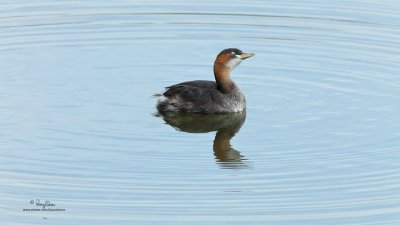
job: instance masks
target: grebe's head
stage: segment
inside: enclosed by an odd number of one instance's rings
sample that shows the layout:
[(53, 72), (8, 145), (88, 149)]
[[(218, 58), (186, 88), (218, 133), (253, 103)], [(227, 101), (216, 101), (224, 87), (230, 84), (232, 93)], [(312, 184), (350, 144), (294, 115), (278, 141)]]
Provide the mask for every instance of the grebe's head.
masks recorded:
[(215, 61), (216, 64), (221, 64), (225, 66), (229, 71), (233, 70), (237, 65), (239, 65), (242, 60), (252, 57), (255, 54), (247, 53), (243, 53), (240, 49), (234, 48), (227, 48), (229, 49), (225, 49), (218, 54)]

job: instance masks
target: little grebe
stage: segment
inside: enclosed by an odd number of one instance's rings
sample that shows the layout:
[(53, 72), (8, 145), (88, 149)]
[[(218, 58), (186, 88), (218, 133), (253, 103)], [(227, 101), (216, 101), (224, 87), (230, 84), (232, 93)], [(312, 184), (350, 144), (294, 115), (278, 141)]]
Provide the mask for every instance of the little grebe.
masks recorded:
[(244, 110), (246, 106), (245, 96), (231, 78), (229, 73), (243, 60), (251, 57), (255, 54), (244, 53), (240, 50), (235, 48), (229, 48), (222, 51), (218, 54), (214, 63), (214, 70), (215, 82), (213, 81), (198, 80), (185, 82), (173, 85), (166, 88), (167, 90), (162, 94), (156, 96), (163, 97), (158, 100), (157, 109), (161, 112), (173, 111), (174, 112), (207, 113), (222, 113), (239, 112)]

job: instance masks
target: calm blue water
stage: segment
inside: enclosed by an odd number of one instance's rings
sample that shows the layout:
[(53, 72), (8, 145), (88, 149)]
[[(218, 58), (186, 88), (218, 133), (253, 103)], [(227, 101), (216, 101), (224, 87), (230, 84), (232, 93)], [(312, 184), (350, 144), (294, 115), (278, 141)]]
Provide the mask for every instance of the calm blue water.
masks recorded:
[[(4, 0), (0, 8), (0, 218), (2, 224), (137, 224), (190, 224), (363, 225), (400, 225), (400, 1), (264, 1), (260, 0), (242, 1), (160, 1), (50, 1)], [(212, 79), (212, 64), (216, 54), (226, 47), (235, 47), (257, 54), (243, 63), (233, 72), (233, 78), (245, 93), (248, 105), (246, 114), (223, 117), (183, 117), (176, 114), (166, 118), (154, 116), (156, 100), (150, 96), (162, 91), (165, 86), (188, 80)], [(45, 209), (62, 209), (66, 211), (22, 211), (26, 209), (41, 209), (36, 200), (53, 204)]]

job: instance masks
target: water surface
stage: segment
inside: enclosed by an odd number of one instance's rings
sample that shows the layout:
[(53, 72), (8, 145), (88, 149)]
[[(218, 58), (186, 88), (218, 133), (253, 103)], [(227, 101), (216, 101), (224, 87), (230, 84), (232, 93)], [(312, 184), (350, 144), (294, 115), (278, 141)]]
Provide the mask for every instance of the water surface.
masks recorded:
[[(400, 223), (400, 75), (400, 6), (397, 1), (268, 1), (255, 0), (249, 1), (152, 1), (20, 1), (3, 1), (0, 11), (0, 198), (0, 219), (6, 224), (241, 224), (304, 224), (391, 225)], [(226, 116), (186, 116), (155, 117), (155, 100), (151, 95), (162, 92), (165, 86), (188, 80), (212, 79), (212, 64), (216, 54), (226, 47), (236, 47), (257, 55), (242, 63), (233, 73), (233, 77), (247, 96), (247, 114)], [(23, 212), (24, 208), (32, 208), (30, 200), (49, 200), (64, 211)]]

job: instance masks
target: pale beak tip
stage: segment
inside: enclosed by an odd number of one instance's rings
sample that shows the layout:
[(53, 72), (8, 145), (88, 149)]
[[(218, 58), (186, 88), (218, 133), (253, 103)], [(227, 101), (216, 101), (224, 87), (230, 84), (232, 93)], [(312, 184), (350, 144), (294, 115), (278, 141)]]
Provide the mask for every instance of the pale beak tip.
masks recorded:
[(244, 59), (246, 59), (254, 56), (254, 54), (252, 53), (243, 53), (242, 55), (241, 53), (241, 58)]

